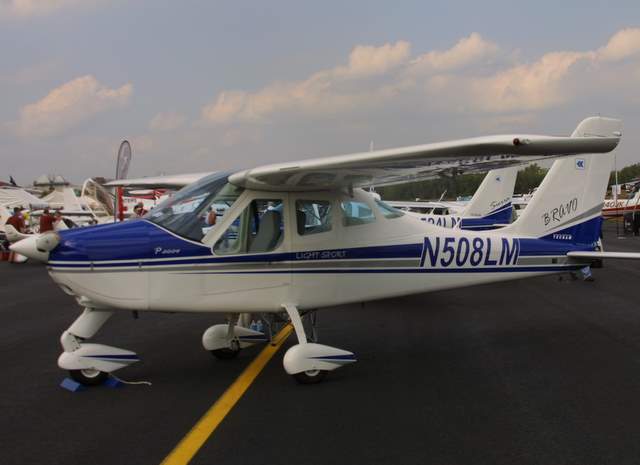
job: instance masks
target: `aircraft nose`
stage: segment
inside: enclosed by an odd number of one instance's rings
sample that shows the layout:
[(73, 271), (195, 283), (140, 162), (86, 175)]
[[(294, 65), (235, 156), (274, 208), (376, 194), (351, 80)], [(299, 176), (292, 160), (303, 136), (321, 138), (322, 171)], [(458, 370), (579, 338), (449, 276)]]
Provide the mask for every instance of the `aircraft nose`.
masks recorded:
[(47, 263), (49, 256), (49, 252), (55, 248), (59, 243), (60, 239), (57, 233), (52, 232), (38, 235), (33, 235), (14, 243), (10, 246), (10, 250), (17, 253), (25, 256), (29, 258)]

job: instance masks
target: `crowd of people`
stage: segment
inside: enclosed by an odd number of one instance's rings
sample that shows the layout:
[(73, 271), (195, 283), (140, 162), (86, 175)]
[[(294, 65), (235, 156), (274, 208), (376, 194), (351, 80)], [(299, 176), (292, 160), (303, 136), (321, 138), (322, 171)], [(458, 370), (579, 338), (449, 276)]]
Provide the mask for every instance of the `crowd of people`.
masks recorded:
[[(10, 225), (20, 233), (28, 233), (30, 228), (29, 221), (29, 213), (23, 208), (14, 206), (13, 213), (6, 222), (7, 225)], [(60, 221), (62, 221), (62, 215), (59, 209), (52, 213), (49, 208), (45, 208), (39, 218), (39, 227), (38, 232), (42, 233), (55, 230)]]

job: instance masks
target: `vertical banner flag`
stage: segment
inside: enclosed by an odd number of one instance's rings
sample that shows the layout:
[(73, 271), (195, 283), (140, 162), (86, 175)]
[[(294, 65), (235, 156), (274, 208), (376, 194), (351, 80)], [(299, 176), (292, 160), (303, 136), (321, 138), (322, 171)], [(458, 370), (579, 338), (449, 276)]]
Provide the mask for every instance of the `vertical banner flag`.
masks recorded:
[(116, 175), (116, 180), (122, 179), (126, 179), (128, 172), (132, 155), (130, 143), (125, 139), (121, 144), (117, 154)]
[[(122, 179), (126, 179), (128, 172), (132, 156), (131, 144), (126, 139), (120, 145), (117, 156), (116, 171), (116, 180)], [(123, 221), (124, 217), (123, 192), (123, 187), (119, 187), (115, 190), (117, 191), (116, 200), (116, 207), (115, 212), (117, 220)]]

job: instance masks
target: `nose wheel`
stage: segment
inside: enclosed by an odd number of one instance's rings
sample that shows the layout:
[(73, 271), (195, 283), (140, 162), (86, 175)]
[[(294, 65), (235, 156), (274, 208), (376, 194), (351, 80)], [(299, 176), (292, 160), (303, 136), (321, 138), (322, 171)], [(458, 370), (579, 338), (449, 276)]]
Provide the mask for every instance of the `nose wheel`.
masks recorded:
[(89, 338), (93, 337), (96, 333), (109, 318), (113, 312), (86, 307), (84, 311), (62, 335), (60, 341), (64, 352), (58, 357), (58, 366), (68, 371), (70, 377), (79, 384), (86, 386), (94, 386), (102, 384), (112, 372), (139, 361), (139, 357), (132, 351), (106, 345), (84, 342)]
[(82, 369), (78, 370), (69, 370), (69, 374), (72, 379), (81, 384), (87, 386), (94, 386), (102, 384), (108, 377), (109, 373), (101, 371), (94, 369)]

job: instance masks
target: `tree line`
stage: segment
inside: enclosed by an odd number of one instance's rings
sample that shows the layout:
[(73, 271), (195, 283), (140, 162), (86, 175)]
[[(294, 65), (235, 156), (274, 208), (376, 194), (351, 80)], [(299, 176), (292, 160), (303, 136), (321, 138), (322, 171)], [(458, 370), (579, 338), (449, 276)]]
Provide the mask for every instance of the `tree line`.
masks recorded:
[[(484, 178), (485, 173), (471, 174), (455, 175), (411, 183), (377, 188), (376, 191), (386, 200), (414, 200), (418, 199), (429, 200), (438, 200), (442, 195), (444, 199), (454, 199), (461, 196), (472, 196)], [(519, 194), (527, 194), (540, 184), (548, 170), (534, 163), (518, 171), (514, 193)], [(618, 184), (626, 183), (640, 177), (640, 162), (629, 166), (618, 171)], [(615, 172), (611, 172), (609, 185), (615, 184)]]

